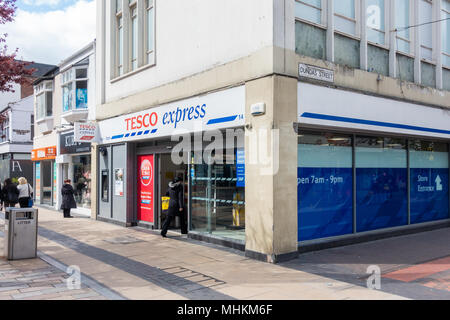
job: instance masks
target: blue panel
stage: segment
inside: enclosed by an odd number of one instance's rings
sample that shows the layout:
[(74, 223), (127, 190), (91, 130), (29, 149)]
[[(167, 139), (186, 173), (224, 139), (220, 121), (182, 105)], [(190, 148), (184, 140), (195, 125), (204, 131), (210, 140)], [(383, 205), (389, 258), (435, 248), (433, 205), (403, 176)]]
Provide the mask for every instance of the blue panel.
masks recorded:
[(237, 149), (236, 152), (236, 173), (237, 179), (236, 186), (239, 187), (245, 187), (245, 150), (243, 149)]
[(352, 168), (298, 168), (298, 240), (302, 241), (341, 235), (352, 233), (353, 229), (352, 184)]
[(399, 226), (407, 224), (407, 169), (401, 168), (356, 168), (356, 178), (357, 190), (356, 194), (357, 208), (357, 232), (361, 232), (378, 229)]
[(411, 169), (410, 173), (411, 185), (410, 195), (411, 203), (411, 224), (445, 219), (449, 218), (449, 201), (448, 197), (449, 191), (449, 187), (448, 183), (449, 179), (449, 169), (427, 168), (429, 169)]

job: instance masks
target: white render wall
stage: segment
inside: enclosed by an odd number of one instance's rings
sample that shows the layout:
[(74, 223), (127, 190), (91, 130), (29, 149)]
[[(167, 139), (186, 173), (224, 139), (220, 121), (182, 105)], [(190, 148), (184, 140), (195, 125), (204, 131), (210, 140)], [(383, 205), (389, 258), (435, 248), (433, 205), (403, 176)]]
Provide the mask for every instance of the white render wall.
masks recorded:
[[(111, 1), (97, 0), (97, 62), (101, 61), (105, 64), (97, 67), (97, 83), (106, 85), (99, 90), (97, 105), (109, 102), (192, 75), (249, 55), (266, 47), (273, 46), (274, 40), (274, 0), (155, 0), (156, 42), (156, 65), (115, 82), (111, 81), (111, 40), (112, 36), (110, 28), (111, 18)], [(284, 0), (275, 0), (275, 2), (284, 2)], [(106, 25), (102, 29), (102, 20)]]

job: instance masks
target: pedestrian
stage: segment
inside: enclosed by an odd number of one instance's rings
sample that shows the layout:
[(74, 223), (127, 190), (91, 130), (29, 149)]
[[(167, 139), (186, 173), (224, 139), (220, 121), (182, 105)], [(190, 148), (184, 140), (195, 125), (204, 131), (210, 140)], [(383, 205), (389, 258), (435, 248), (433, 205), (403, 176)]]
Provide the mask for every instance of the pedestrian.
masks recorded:
[(26, 208), (30, 207), (30, 200), (32, 199), (33, 189), (27, 181), (27, 179), (23, 177), (18, 178), (19, 184), (20, 185), (16, 188), (19, 190), (19, 194), (18, 198), (20, 207), (22, 208)]
[(166, 237), (167, 231), (171, 223), (175, 216), (180, 215), (180, 218), (181, 227), (183, 235), (187, 233), (187, 227), (185, 222), (184, 213), (184, 198), (183, 200), (184, 192), (182, 182), (182, 178), (178, 177), (173, 180), (173, 181), (169, 182), (169, 187), (166, 193), (166, 196), (170, 197), (169, 204), (168, 212), (162, 228), (161, 235), (162, 237)]
[(61, 210), (62, 208), (64, 214), (64, 218), (73, 218), (70, 214), (70, 210), (73, 208), (77, 208), (76, 203), (74, 196), (74, 190), (71, 184), (71, 180), (70, 179), (66, 179), (62, 188), (61, 189), (62, 199)]
[(10, 178), (9, 178), (4, 181), (4, 184), (2, 190), (2, 195), (4, 204), (4, 208), (11, 207), (15, 207), (16, 205), (19, 201), (19, 193), (20, 193), (17, 187), (12, 181)]

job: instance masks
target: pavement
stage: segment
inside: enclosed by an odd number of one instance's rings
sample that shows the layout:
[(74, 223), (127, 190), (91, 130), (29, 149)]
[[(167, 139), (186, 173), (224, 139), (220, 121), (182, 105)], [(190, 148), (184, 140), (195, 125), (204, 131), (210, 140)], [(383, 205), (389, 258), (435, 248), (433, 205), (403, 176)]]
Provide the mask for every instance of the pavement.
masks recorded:
[[(86, 218), (63, 219), (61, 212), (39, 208), (38, 259), (11, 261), (0, 258), (0, 297), (7, 299), (100, 299), (122, 300), (133, 299), (181, 300), (185, 299), (196, 300), (346, 300), (350, 299), (389, 300), (417, 299), (407, 290), (394, 290), (386, 283), (399, 282), (409, 287), (415, 280), (392, 272), (413, 267), (417, 259), (403, 260), (397, 255), (388, 256), (384, 259), (382, 254), (372, 256), (371, 251), (361, 254), (374, 246), (387, 252), (385, 244), (368, 243), (362, 248), (352, 246), (302, 255), (293, 261), (275, 265), (246, 258), (243, 252), (193, 240), (169, 231), (168, 238), (163, 238), (155, 231), (138, 228), (127, 228)], [(445, 260), (437, 260), (439, 264), (447, 266), (446, 256), (450, 256), (447, 228), (434, 234), (429, 246), (438, 245), (440, 250), (418, 259), (432, 261), (438, 255)], [(366, 280), (370, 275), (366, 273), (367, 265), (382, 265), (381, 290), (367, 289)], [(67, 267), (78, 268), (81, 272), (81, 289), (69, 289), (66, 284), (70, 274)], [(434, 293), (430, 296), (422, 295), (431, 299), (444, 297), (448, 291), (434, 288), (428, 288)], [(436, 269), (427, 265), (427, 276)], [(42, 280), (43, 286), (39, 286), (36, 280)], [(425, 234), (420, 234), (423, 239), (428, 239)]]

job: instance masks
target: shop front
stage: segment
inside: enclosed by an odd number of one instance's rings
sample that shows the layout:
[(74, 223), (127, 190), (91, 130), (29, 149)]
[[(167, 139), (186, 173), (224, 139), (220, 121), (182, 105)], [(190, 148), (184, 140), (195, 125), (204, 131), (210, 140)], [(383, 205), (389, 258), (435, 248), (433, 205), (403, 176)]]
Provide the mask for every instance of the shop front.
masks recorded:
[(370, 232), (406, 229), (423, 224), (436, 224), (449, 220), (449, 165), (450, 111), (442, 109), (402, 102), (308, 84), (298, 83), (298, 240), (300, 244), (327, 238), (363, 234)]
[[(65, 180), (70, 179), (75, 192), (74, 196), (77, 204), (77, 209), (73, 210), (76, 213), (90, 215), (91, 209), (91, 144), (75, 142), (74, 137), (74, 131), (70, 131), (61, 133), (59, 139), (59, 148), (57, 160), (59, 176), (58, 182), (61, 187), (64, 181)], [(58, 204), (60, 204), (62, 200), (60, 195), (58, 192)]]
[(34, 164), (33, 168), (34, 174), (34, 198), (35, 204), (51, 206), (55, 206), (57, 201), (57, 194), (56, 190), (57, 186), (57, 168), (55, 160), (56, 158), (57, 150), (56, 146), (52, 146), (33, 150), (32, 151), (32, 160)]
[[(184, 219), (190, 234), (228, 239), (243, 242), (245, 238), (245, 206), (244, 191), (245, 185), (243, 159), (243, 132), (245, 104), (245, 88), (241, 86), (184, 100), (124, 116), (99, 122), (100, 137), (102, 142), (98, 148), (99, 155), (98, 172), (99, 190), (98, 219), (129, 226), (138, 225), (154, 229), (160, 229), (167, 213), (162, 204), (170, 182), (175, 178), (180, 178), (183, 186), (183, 199), (186, 210), (183, 217), (177, 217), (172, 223), (171, 228), (179, 230)], [(228, 138), (233, 140), (232, 145), (226, 144)]]

